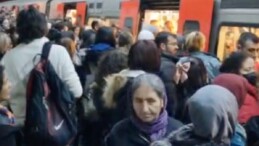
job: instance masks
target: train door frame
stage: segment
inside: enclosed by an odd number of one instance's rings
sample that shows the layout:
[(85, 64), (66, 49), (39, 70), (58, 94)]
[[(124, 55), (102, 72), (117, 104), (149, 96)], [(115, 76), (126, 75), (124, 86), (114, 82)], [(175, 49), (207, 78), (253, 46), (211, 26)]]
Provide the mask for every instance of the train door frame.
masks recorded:
[[(129, 17), (133, 15), (133, 28), (132, 26), (133, 30), (132, 31), (134, 36), (136, 36), (141, 28), (142, 26), (143, 19), (145, 15), (145, 10), (170, 10), (174, 11), (175, 10), (179, 10), (179, 0), (173, 0), (175, 1), (170, 0), (166, 0), (160, 1), (159, 2), (155, 0), (128, 0), (126, 1), (122, 1), (121, 4), (121, 10), (120, 23), (120, 27), (123, 28), (126, 26), (125, 23), (127, 16)], [(133, 5), (131, 7), (135, 10), (134, 13), (134, 14), (128, 12), (129, 10), (129, 5)], [(127, 12), (129, 13), (126, 13)]]
[[(220, 33), (221, 29), (223, 26), (230, 27), (254, 27), (259, 28), (259, 9), (258, 11), (259, 5), (259, 1), (255, 0), (251, 0), (251, 2), (246, 4), (244, 3), (243, 5), (242, 1), (238, 1), (241, 2), (240, 6), (237, 2), (235, 7), (235, 5), (229, 5), (229, 8), (223, 5), (225, 4), (221, 2), (224, 0), (215, 0), (214, 5), (214, 9), (213, 22), (211, 28), (210, 41), (209, 48), (209, 52), (214, 54), (217, 55), (223, 61), (224, 57), (218, 55), (218, 46), (220, 39)], [(232, 0), (227, 0), (230, 1)], [(228, 1), (223, 1), (226, 2)]]

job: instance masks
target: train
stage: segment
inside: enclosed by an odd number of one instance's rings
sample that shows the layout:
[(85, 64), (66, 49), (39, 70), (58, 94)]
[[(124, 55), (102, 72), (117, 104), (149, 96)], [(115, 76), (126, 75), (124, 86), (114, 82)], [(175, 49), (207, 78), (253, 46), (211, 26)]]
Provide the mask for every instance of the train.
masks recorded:
[[(131, 30), (132, 33), (136, 35), (141, 29), (144, 23), (148, 23), (150, 19), (161, 21), (163, 22), (166, 18), (172, 21), (176, 21), (177, 30), (175, 33), (185, 36), (192, 31), (200, 31), (204, 33), (206, 37), (206, 44), (205, 51), (215, 55), (221, 60), (237, 49), (237, 41), (241, 33), (246, 32), (251, 32), (259, 36), (259, 0), (251, 0), (247, 1), (241, 0), (159, 0), (161, 1), (153, 0), (124, 0), (121, 4), (121, 10), (119, 24), (120, 28), (126, 27)], [(175, 15), (170, 16), (172, 13)], [(158, 12), (161, 15), (157, 15)]]
[(162, 28), (165, 21), (171, 21), (175, 28), (174, 33), (184, 36), (193, 31), (200, 31), (204, 33), (206, 38), (206, 46), (204, 51), (214, 54), (221, 60), (222, 60), (237, 48), (236, 43), (241, 33), (249, 31), (259, 36), (259, 0), (251, 0), (247, 1), (241, 0), (158, 0), (80, 0), (14, 0), (0, 3), (0, 7), (3, 6), (13, 8), (15, 7), (18, 10), (29, 5), (36, 5), (40, 11), (46, 13), (50, 19), (55, 19), (67, 17), (74, 17), (75, 21), (79, 18), (82, 25), (89, 25), (93, 20), (100, 19), (105, 20), (109, 23), (118, 23), (119, 28), (126, 28), (132, 32), (135, 37), (146, 22), (149, 23), (153, 20), (157, 20)]
[(63, 19), (67, 17), (71, 17), (74, 22), (79, 19), (81, 24), (83, 25), (87, 24), (89, 25), (94, 20), (98, 20), (102, 19), (103, 20), (107, 23), (117, 23), (119, 19), (120, 7), (120, 1), (122, 0), (113, 0), (113, 3), (111, 3), (106, 0), (8, 0), (10, 1), (2, 2), (0, 3), (0, 7), (5, 7), (10, 9), (14, 9), (17, 11), (19, 11), (29, 6), (29, 5), (33, 5), (38, 8), (40, 12), (47, 14), (48, 18), (53, 20), (54, 19)]

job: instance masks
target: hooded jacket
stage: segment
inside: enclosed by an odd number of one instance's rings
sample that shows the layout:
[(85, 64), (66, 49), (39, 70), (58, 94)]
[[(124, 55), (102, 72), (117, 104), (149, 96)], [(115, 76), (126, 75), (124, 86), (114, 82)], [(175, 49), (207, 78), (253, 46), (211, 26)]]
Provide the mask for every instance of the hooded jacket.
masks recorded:
[(84, 122), (86, 126), (84, 134), (86, 138), (87, 145), (94, 146), (99, 146), (103, 144), (103, 139), (110, 131), (115, 124), (129, 115), (128, 104), (127, 98), (129, 89), (132, 79), (146, 72), (139, 70), (131, 71), (133, 70), (124, 70), (119, 73), (108, 76), (105, 80), (105, 86), (101, 87), (95, 83), (91, 84), (92, 92), (92, 101), (90, 98), (88, 105), (85, 107), (89, 107), (87, 114), (87, 118), (86, 122)]
[(213, 83), (221, 86), (226, 88), (234, 94), (236, 98), (240, 108), (238, 118), (239, 123), (244, 124), (252, 117), (254, 116), (258, 116), (259, 114), (259, 108), (258, 97), (256, 92), (256, 88), (249, 83), (248, 83), (246, 79), (241, 76), (233, 74), (232, 74), (225, 73), (220, 75), (214, 79)]
[(224, 88), (217, 85), (209, 85), (204, 87), (199, 90), (190, 98), (188, 102), (188, 106), (190, 113), (192, 124), (186, 125), (182, 127), (178, 130), (170, 134), (164, 141), (168, 141), (169, 145), (164, 145), (158, 142), (153, 143), (151, 146), (167, 146), (171, 145), (172, 146), (229, 146), (231, 142), (231, 138), (234, 136), (237, 123), (238, 107), (236, 100), (234, 96), (231, 92)]

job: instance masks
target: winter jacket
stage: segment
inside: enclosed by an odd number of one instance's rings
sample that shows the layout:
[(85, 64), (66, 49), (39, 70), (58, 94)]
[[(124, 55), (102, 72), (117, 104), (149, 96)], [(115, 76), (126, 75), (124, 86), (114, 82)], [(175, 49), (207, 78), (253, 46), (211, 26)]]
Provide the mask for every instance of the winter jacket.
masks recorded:
[(97, 69), (98, 62), (101, 56), (108, 52), (109, 51), (113, 50), (113, 49), (110, 45), (102, 43), (100, 43), (98, 44), (93, 45), (90, 47), (91, 48), (87, 50), (86, 55), (84, 61), (84, 65), (86, 66), (87, 70), (87, 74), (94, 74)]
[(259, 105), (258, 96), (256, 90), (256, 88), (250, 84), (248, 84), (247, 90), (248, 88), (248, 93), (245, 99), (244, 103), (241, 107), (239, 113), (238, 119), (239, 123), (244, 124), (252, 117), (257, 116), (259, 115)]
[(219, 60), (215, 57), (209, 54), (201, 52), (192, 52), (191, 51), (190, 56), (195, 57), (196, 57), (202, 60), (205, 66), (208, 73), (209, 77), (211, 80), (215, 78), (218, 74), (219, 76), (219, 69), (221, 64)]
[(136, 71), (124, 70), (117, 74), (110, 75), (105, 79), (106, 83), (103, 88), (95, 83), (90, 85), (92, 89), (91, 90), (91, 96), (89, 100), (88, 110), (87, 117), (85, 120), (84, 125), (85, 125), (83, 133), (85, 141), (84, 145), (93, 146), (101, 146), (103, 142), (104, 137), (108, 134), (114, 125), (121, 120), (128, 117), (129, 113), (128, 107), (129, 105), (127, 100), (129, 88), (130, 88), (132, 79), (137, 76), (146, 73), (143, 71)]
[(161, 59), (161, 63), (159, 75), (163, 82), (164, 82), (166, 90), (166, 93), (168, 98), (167, 111), (169, 115), (169, 116), (173, 117), (174, 115), (175, 108), (176, 96), (176, 86), (173, 80), (173, 75), (175, 74), (176, 70), (176, 64), (178, 60), (178, 58), (177, 58), (165, 53), (162, 53)]
[(246, 140), (247, 138), (245, 129), (239, 124), (237, 124), (236, 127), (235, 131), (236, 131), (232, 139), (231, 140), (231, 146), (246, 146)]
[[(151, 143), (150, 138), (146, 135), (142, 133), (139, 129), (137, 129), (129, 119), (125, 119), (114, 126), (110, 133), (106, 138), (105, 142), (105, 146), (149, 146)], [(169, 118), (168, 121), (167, 129), (165, 137), (168, 136), (169, 133), (176, 130), (182, 126), (182, 124), (178, 121), (172, 118)]]

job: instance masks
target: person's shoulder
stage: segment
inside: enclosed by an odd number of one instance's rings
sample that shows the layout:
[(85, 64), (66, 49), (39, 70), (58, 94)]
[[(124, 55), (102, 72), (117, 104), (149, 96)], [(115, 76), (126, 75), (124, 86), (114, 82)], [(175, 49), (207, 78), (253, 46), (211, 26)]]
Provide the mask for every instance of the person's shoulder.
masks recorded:
[(213, 61), (217, 61), (220, 62), (218, 57), (215, 55), (210, 53), (204, 52), (202, 53), (208, 58)]
[(66, 51), (65, 47), (61, 46), (62, 45), (52, 44), (51, 49), (51, 51), (58, 53), (66, 52)]
[(127, 129), (131, 127), (130, 124), (130, 119), (125, 119), (123, 120), (122, 120), (116, 124), (114, 126), (111, 131), (111, 133), (122, 133), (126, 131), (127, 131)]
[(168, 120), (168, 128), (171, 130), (176, 130), (181, 127), (183, 126), (182, 122), (179, 121), (173, 118), (169, 117)]
[(8, 60), (15, 58), (16, 58), (19, 53), (20, 52), (18, 52), (21, 47), (20, 46), (16, 46), (16, 47), (12, 49), (5, 53), (5, 54), (1, 60), (1, 64), (5, 64), (3, 63), (8, 62)]

